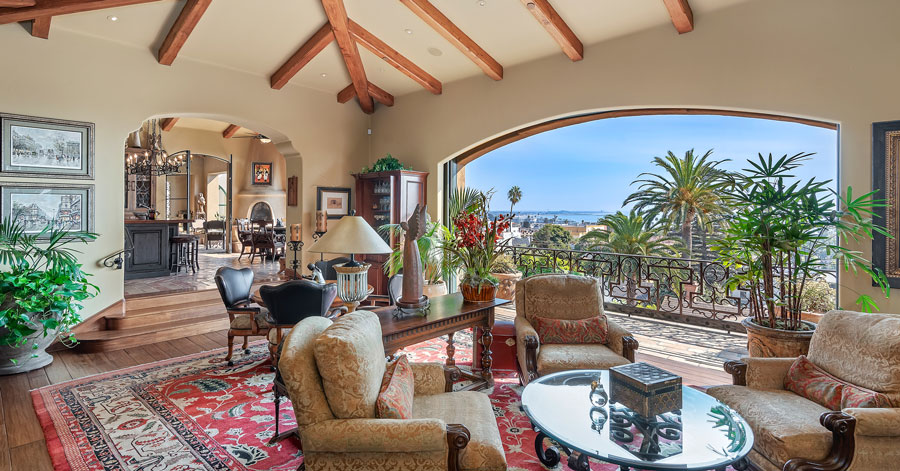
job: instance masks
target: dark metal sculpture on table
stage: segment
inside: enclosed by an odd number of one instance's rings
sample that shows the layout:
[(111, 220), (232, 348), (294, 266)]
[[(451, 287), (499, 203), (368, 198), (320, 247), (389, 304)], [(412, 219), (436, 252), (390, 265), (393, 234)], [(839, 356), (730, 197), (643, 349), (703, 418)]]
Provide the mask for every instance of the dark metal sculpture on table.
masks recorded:
[(427, 225), (426, 207), (417, 205), (408, 221), (399, 223), (405, 234), (403, 254), (403, 281), (401, 295), (397, 302), (397, 307), (401, 309), (418, 309), (425, 308), (428, 304), (428, 297), (423, 295), (424, 279), (421, 258), (418, 247), (417, 240), (425, 234)]

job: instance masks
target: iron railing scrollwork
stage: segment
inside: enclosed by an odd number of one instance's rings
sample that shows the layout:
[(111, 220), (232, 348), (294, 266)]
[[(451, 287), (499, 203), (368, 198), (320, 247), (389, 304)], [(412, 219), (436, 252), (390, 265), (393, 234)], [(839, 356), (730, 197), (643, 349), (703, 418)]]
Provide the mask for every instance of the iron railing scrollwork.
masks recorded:
[(694, 318), (702, 321), (696, 323), (732, 330), (742, 330), (738, 324), (749, 312), (748, 305), (749, 299), (742, 290), (727, 291), (725, 283), (730, 276), (730, 269), (715, 261), (687, 259), (533, 247), (507, 246), (503, 250), (510, 255), (525, 277), (542, 273), (569, 273), (601, 278), (607, 303), (613, 309), (624, 312), (642, 314), (665, 318), (688, 320)]

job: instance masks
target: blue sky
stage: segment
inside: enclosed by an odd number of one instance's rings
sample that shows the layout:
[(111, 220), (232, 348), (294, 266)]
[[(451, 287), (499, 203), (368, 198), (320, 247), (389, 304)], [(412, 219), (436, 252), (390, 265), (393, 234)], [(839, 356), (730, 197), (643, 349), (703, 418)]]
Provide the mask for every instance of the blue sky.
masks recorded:
[(681, 157), (690, 148), (701, 154), (712, 148), (715, 160), (732, 159), (722, 167), (731, 170), (746, 168), (747, 158), (770, 153), (777, 157), (798, 152), (812, 152), (816, 153), (796, 174), (801, 177), (837, 178), (837, 131), (800, 124), (759, 119), (721, 116), (642, 116), (599, 120), (549, 131), (515, 142), (486, 154), (465, 167), (467, 186), (485, 190), (493, 188), (497, 191), (493, 206), (502, 208), (507, 204), (506, 191), (515, 184), (522, 189), (524, 199), (516, 206), (520, 210), (616, 211), (635, 188), (631, 183), (642, 172), (656, 172), (651, 160), (655, 156), (663, 156), (670, 150)]

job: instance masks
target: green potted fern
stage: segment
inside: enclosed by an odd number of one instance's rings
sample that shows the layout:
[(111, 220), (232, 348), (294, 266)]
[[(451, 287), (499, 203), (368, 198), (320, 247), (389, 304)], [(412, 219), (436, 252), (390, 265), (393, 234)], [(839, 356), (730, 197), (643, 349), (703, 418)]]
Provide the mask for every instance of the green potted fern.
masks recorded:
[(6, 217), (0, 225), (0, 263), (5, 266), (0, 276), (0, 375), (25, 372), (40, 368), (52, 362), (52, 357), (44, 350), (57, 338), (70, 347), (76, 341), (71, 329), (80, 322), (81, 302), (98, 294), (99, 289), (88, 281), (88, 277), (77, 260), (78, 251), (72, 245), (87, 243), (97, 238), (96, 234), (88, 232), (67, 232), (50, 224), (38, 232), (27, 232), (24, 226), (14, 218)]

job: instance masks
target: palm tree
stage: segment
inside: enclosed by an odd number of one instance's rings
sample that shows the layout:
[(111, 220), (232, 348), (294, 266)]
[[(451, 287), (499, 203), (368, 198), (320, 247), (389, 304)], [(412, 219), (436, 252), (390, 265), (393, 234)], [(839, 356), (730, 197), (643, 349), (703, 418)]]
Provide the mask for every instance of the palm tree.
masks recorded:
[(521, 201), (522, 197), (522, 193), (521, 189), (517, 186), (513, 186), (508, 190), (507, 196), (511, 204), (510, 210), (510, 214), (514, 213), (513, 212), (514, 205)]
[[(603, 217), (598, 222), (607, 228), (590, 231), (579, 239), (579, 244), (587, 250), (598, 250), (605, 252), (620, 254), (667, 257), (676, 255), (677, 240), (667, 234), (659, 224), (650, 219), (646, 219), (633, 208), (628, 215), (621, 212)], [(632, 306), (637, 304), (636, 293), (639, 276), (638, 270), (639, 266), (635, 259), (623, 258), (620, 269), (625, 277), (627, 303)]]
[(719, 169), (718, 165), (728, 160), (709, 160), (712, 150), (708, 151), (698, 159), (691, 148), (681, 159), (669, 151), (665, 157), (654, 157), (653, 163), (665, 171), (660, 174), (644, 172), (631, 184), (639, 184), (637, 191), (626, 198), (623, 205), (634, 203), (636, 211), (644, 213), (646, 220), (660, 218), (668, 228), (680, 226), (684, 249), (683, 256), (690, 259), (692, 252), (692, 226), (695, 222), (702, 227), (707, 227), (712, 220), (727, 213), (728, 207), (723, 199), (722, 191), (727, 185), (727, 172)]

